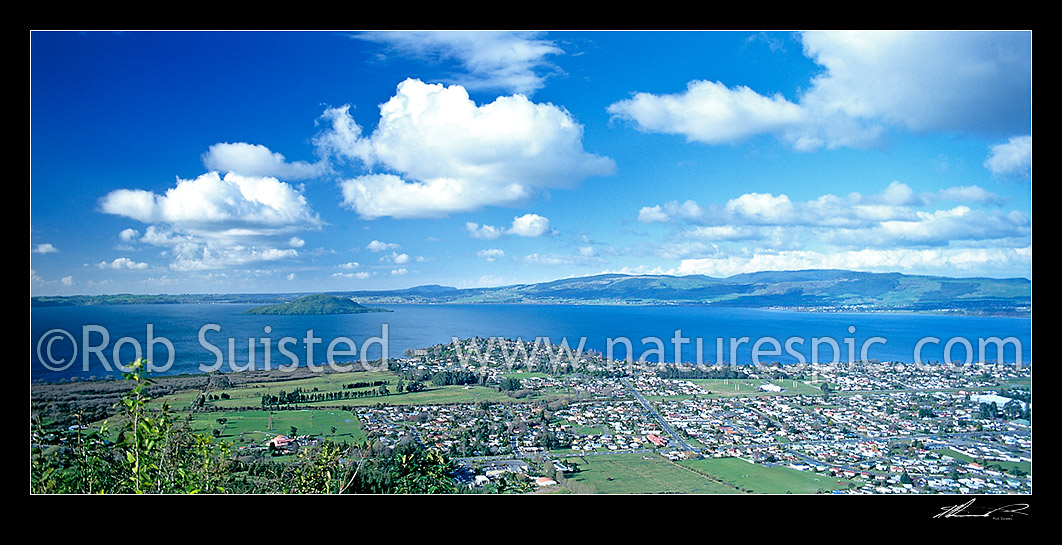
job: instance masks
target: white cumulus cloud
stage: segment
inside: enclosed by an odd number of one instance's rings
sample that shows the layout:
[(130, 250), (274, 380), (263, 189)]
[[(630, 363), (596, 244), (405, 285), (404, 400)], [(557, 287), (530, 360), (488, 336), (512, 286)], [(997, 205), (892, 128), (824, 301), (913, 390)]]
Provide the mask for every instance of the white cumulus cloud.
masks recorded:
[(509, 230), (508, 233), (519, 236), (528, 237), (538, 237), (550, 232), (550, 223), (548, 219), (542, 216), (535, 214), (526, 214), (522, 216), (515, 217)]
[(484, 259), (489, 262), (493, 262), (504, 257), (505, 255), (504, 251), (500, 249), (484, 249), (477, 252), (476, 256), (480, 258)]
[(1032, 150), (1032, 135), (1011, 138), (1008, 142), (991, 147), (989, 156), (983, 165), (993, 173), (999, 175), (1018, 175), (1031, 176)]
[(685, 92), (669, 95), (655, 95), (647, 93), (637, 93), (632, 98), (612, 104), (608, 109), (609, 113), (635, 121), (641, 130), (685, 135), (689, 140), (713, 144), (734, 142), (756, 134), (777, 132), (789, 126), (803, 122), (805, 114), (801, 108), (780, 95), (765, 97), (744, 86), (729, 88), (719, 82), (695, 81), (688, 84)]
[(119, 189), (106, 194), (100, 201), (100, 209), (105, 213), (127, 217), (148, 224), (142, 237), (136, 229), (126, 229), (119, 234), (123, 241), (131, 242), (139, 236), (138, 241), (167, 249), (162, 254), (171, 260), (170, 267), (179, 270), (202, 270), (222, 268), (262, 261), (296, 258), (299, 253), (290, 246), (302, 246), (302, 239), (291, 234), (296, 231), (321, 229), (322, 222), (310, 206), (300, 189), (271, 177), (244, 176), (230, 172), (223, 177), (217, 172), (212, 171), (190, 180), (178, 179), (176, 185), (161, 194), (139, 189)]
[(467, 222), (466, 227), (472, 238), (490, 240), (494, 240), (503, 237), (505, 234), (505, 230), (491, 225), (482, 225), (472, 222)]
[(685, 136), (688, 140), (712, 144), (734, 143), (755, 135), (773, 135), (799, 151), (843, 147), (865, 147), (877, 145), (890, 127), (918, 131), (965, 131), (995, 134), (1027, 130), (1031, 117), (1031, 34), (1027, 32), (844, 32), (820, 31), (801, 33), (805, 55), (823, 69), (807, 83), (799, 96), (787, 98), (777, 93), (768, 97), (746, 86), (699, 80), (690, 82), (685, 90), (671, 94), (635, 93), (631, 98), (613, 103), (607, 110), (616, 118), (632, 121), (639, 130)]
[(110, 262), (100, 262), (97, 266), (102, 269), (125, 269), (140, 270), (145, 269), (149, 266), (146, 263), (136, 262), (126, 257), (119, 257)]
[(400, 245), (396, 243), (391, 243), (374, 240), (367, 244), (366, 248), (371, 251), (376, 252), (380, 252), (399, 249)]
[(261, 145), (238, 142), (236, 143), (220, 143), (212, 145), (202, 157), (204, 166), (209, 170), (235, 173), (247, 176), (262, 177), (272, 177), (295, 180), (309, 178), (320, 175), (323, 171), (322, 165), (300, 161), (288, 162), (282, 154), (273, 152), (266, 147)]
[(316, 138), (321, 150), (336, 156), (361, 161), (367, 169), (379, 170), (340, 181), (344, 205), (365, 218), (392, 217), (400, 218), (439, 217), (492, 205), (512, 205), (528, 199), (543, 189), (576, 186), (583, 178), (613, 174), (615, 166), (613, 160), (588, 153), (582, 149), (582, 128), (565, 109), (546, 103), (535, 103), (521, 95), (503, 96), (488, 104), (476, 105), (463, 87), (428, 84), (410, 78), (400, 83), (394, 96), (380, 107), (380, 121), (370, 136), (356, 137), (350, 132), (358, 129), (346, 110), (332, 110), (327, 118), (334, 126)]
[(490, 225), (482, 225), (472, 222), (466, 223), (466, 227), (472, 238), (494, 240), (509, 235), (528, 237), (536, 237), (556, 234), (556, 230), (550, 228), (550, 222), (548, 218), (537, 214), (529, 213), (514, 218), (509, 228), (503, 228)]
[(398, 264), (403, 264), (408, 263), (411, 259), (409, 255), (405, 253), (392, 252), (391, 254), (381, 257), (379, 261), (384, 262)]
[(149, 191), (124, 189), (112, 191), (100, 200), (102, 212), (128, 217), (146, 223), (163, 223), (190, 229), (212, 229), (218, 226), (237, 226), (249, 229), (268, 229), (319, 226), (321, 222), (309, 205), (304, 195), (296, 188), (275, 178), (245, 176), (229, 173), (223, 177), (212, 171), (191, 180), (178, 180), (176, 186), (159, 195)]

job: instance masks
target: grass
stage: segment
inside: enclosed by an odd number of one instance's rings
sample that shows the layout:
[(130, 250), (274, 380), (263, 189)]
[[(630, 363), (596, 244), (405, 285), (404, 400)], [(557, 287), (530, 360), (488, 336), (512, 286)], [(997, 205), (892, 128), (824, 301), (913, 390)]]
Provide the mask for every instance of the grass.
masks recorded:
[[(259, 410), (198, 413), (192, 419), (192, 427), (194, 431), (209, 434), (215, 429), (220, 430), (220, 439), (239, 443), (245, 441), (260, 443), (277, 435), (288, 435), (292, 426), (296, 427), (298, 435), (316, 435), (341, 441), (355, 441), (365, 438), (360, 423), (355, 415), (349, 412), (337, 410), (306, 410), (266, 411)], [(218, 422), (218, 418), (226, 419), (223, 424)], [(332, 433), (332, 426), (337, 429)]]
[(678, 464), (711, 476), (739, 489), (754, 493), (769, 494), (814, 494), (818, 492), (847, 488), (847, 483), (841, 484), (835, 478), (810, 471), (802, 471), (782, 466), (768, 466), (753, 464), (738, 458), (712, 458), (680, 461)]
[(739, 493), (736, 489), (720, 484), (686, 469), (654, 453), (619, 453), (603, 455), (590, 455), (583, 457), (570, 456), (568, 460), (577, 464), (579, 471), (567, 475), (567, 480), (592, 485), (599, 494), (662, 494), (666, 493), (721, 494)]
[(1011, 462), (994, 460), (990, 460), (982, 463), (982, 460), (977, 459), (951, 449), (942, 449), (937, 451), (941, 455), (949, 456), (957, 460), (965, 462), (975, 462), (981, 464), (986, 467), (994, 467), (998, 466), (1003, 471), (1011, 475), (1015, 474), (1016, 470), (1020, 470), (1026, 474), (1032, 474), (1031, 462)]
[[(748, 395), (772, 395), (776, 396), (797, 395), (822, 395), (820, 387), (806, 384), (800, 381), (788, 380), (773, 380), (769, 381), (738, 379), (695, 379), (691, 381), (713, 394), (723, 396)], [(767, 392), (759, 390), (759, 386), (767, 382), (784, 388), (782, 392)]]
[(577, 436), (592, 435), (606, 435), (606, 430), (601, 426), (576, 426), (572, 428), (572, 434)]
[[(224, 389), (213, 390), (209, 393), (220, 398), (208, 401), (205, 405), (225, 409), (237, 409), (261, 406), (262, 395), (277, 395), (280, 391), (291, 392), (299, 388), (304, 393), (352, 392), (374, 390), (378, 387), (347, 389), (343, 385), (357, 382), (371, 383), (384, 380), (392, 394), (385, 396), (373, 396), (302, 403), (298, 407), (366, 406), (381, 403), (392, 405), (472, 403), (482, 401), (500, 402), (513, 401), (511, 397), (490, 387), (453, 385), (449, 386), (429, 386), (426, 390), (409, 393), (397, 393), (398, 376), (388, 371), (324, 374), (309, 378), (271, 382), (251, 383)], [(155, 407), (167, 402), (174, 411), (187, 411), (200, 393), (189, 390), (152, 400)], [(228, 398), (221, 398), (224, 393)]]
[(550, 378), (550, 374), (539, 372), (535, 372), (513, 371), (514, 372), (505, 373), (501, 375), (504, 378), (515, 378), (519, 379), (538, 378)]
[(498, 402), (514, 400), (510, 397), (489, 387), (475, 386), (468, 387), (457, 385), (449, 386), (433, 386), (426, 390), (418, 392), (394, 394), (386, 396), (344, 400), (341, 404), (360, 406), (382, 403), (389, 405), (407, 405), (469, 403), (487, 401)]

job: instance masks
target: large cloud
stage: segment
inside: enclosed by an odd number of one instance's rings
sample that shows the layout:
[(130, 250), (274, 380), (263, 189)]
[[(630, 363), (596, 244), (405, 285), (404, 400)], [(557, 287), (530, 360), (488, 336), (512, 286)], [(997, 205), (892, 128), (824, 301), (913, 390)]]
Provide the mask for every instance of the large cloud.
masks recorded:
[(720, 82), (696, 81), (689, 83), (683, 93), (659, 96), (648, 93), (637, 93), (631, 98), (609, 106), (609, 113), (636, 121), (639, 128), (651, 132), (659, 132), (685, 135), (690, 140), (713, 144), (728, 143), (743, 139), (755, 134), (774, 133), (803, 122), (806, 114), (800, 107), (779, 95), (765, 97), (746, 87), (728, 88)]
[(1026, 32), (872, 32), (809, 32), (802, 35), (806, 55), (825, 68), (824, 73), (814, 79), (803, 103), (818, 110), (841, 112), (851, 117), (883, 120), (920, 131), (986, 131), (1009, 133), (1026, 130), (1030, 117), (1031, 93), (1031, 34)]
[(216, 172), (209, 172), (191, 180), (178, 180), (176, 186), (159, 195), (149, 191), (122, 189), (109, 192), (100, 202), (102, 212), (124, 216), (146, 223), (163, 223), (192, 228), (206, 228), (229, 225), (247, 228), (280, 229), (320, 224), (319, 220), (300, 191), (288, 184), (274, 178), (244, 176), (230, 173), (222, 177)]
[(359, 160), (375, 172), (341, 181), (343, 204), (366, 218), (389, 216), (398, 218), (438, 217), (492, 205), (515, 205), (546, 188), (573, 187), (586, 177), (611, 174), (615, 169), (613, 160), (588, 153), (581, 148), (582, 129), (565, 110), (551, 104), (535, 103), (520, 95), (500, 97), (493, 102), (478, 107), (461, 86), (446, 86), (409, 79), (400, 84), (394, 97), (380, 107), (380, 121), (371, 136), (362, 137), (346, 108), (328, 110), (323, 118), (333, 126), (315, 140), (324, 152), (340, 157)]
[(164, 254), (171, 259), (171, 268), (182, 270), (204, 270), (258, 262), (293, 258), (299, 254), (291, 247), (295, 231), (320, 229), (322, 223), (300, 190), (275, 178), (246, 176), (230, 173), (222, 177), (216, 172), (209, 172), (191, 180), (178, 180), (176, 185), (162, 194), (138, 189), (121, 189), (110, 192), (100, 200), (100, 209), (105, 213), (127, 217), (149, 225), (139, 240), (136, 230), (125, 229), (121, 235), (124, 242), (140, 242), (165, 249)]
[(713, 144), (730, 143), (758, 134), (774, 135), (798, 150), (842, 147), (864, 147), (876, 144), (891, 126), (917, 131), (975, 131), (993, 135), (1027, 133), (1031, 120), (1031, 35), (1025, 32), (808, 32), (801, 35), (805, 54), (822, 68), (822, 73), (810, 80), (800, 97), (764, 96), (745, 86), (728, 87), (720, 82), (693, 81), (684, 92), (668, 95), (639, 93), (608, 108), (614, 117), (632, 120), (641, 130), (684, 135), (690, 140)]

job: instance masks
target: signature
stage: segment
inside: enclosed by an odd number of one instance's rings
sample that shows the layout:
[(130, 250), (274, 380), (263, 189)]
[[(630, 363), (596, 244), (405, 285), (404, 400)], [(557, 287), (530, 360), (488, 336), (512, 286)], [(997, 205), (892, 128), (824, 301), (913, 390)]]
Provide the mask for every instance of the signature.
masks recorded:
[(933, 518), (954, 518), (969, 517), (980, 518), (1009, 519), (1011, 515), (1029, 515), (1026, 511), (1029, 507), (1029, 504), (1021, 503), (1010, 504), (1005, 506), (985, 509), (986, 508), (978, 508), (968, 509), (976, 501), (973, 499), (965, 503), (953, 506), (944, 507), (940, 513), (936, 514)]

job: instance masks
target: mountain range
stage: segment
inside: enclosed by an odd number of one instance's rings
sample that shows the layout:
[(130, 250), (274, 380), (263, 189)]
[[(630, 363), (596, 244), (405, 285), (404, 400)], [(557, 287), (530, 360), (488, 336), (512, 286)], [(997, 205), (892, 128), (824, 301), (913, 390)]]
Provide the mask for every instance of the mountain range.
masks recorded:
[[(734, 275), (730, 277), (608, 274), (562, 279), (547, 282), (494, 287), (468, 288), (428, 285), (392, 290), (330, 291), (329, 295), (346, 297), (362, 304), (453, 304), (457, 303), (695, 305), (755, 308), (780, 308), (811, 311), (875, 312), (880, 311), (933, 312), (978, 315), (1031, 315), (1031, 279), (962, 278), (831, 270), (769, 271)], [(210, 302), (272, 303), (289, 301), (303, 294), (236, 294), (60, 296), (31, 297), (32, 306), (142, 303)]]
[(898, 273), (873, 273), (842, 270), (800, 270), (748, 273), (722, 278), (699, 275), (684, 276), (607, 274), (564, 279), (540, 283), (465, 289), (434, 285), (420, 286), (402, 290), (349, 292), (345, 294), (362, 303), (558, 303), (583, 304), (672, 304), (835, 311), (886, 311), (941, 312), (994, 315), (1028, 315), (1031, 311), (1031, 281), (1027, 279), (963, 278), (906, 275)]

